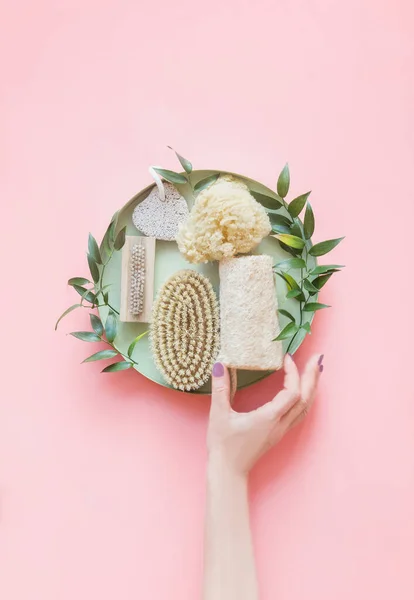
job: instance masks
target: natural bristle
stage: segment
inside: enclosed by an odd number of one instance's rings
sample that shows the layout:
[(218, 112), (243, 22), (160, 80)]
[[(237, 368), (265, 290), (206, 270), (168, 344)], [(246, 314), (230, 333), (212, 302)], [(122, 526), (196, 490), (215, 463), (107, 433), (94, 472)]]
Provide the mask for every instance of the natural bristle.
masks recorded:
[(214, 361), (218, 353), (219, 345), (219, 313), (217, 299), (211, 284), (207, 278), (194, 270), (182, 270), (173, 275), (162, 287), (154, 304), (150, 337), (155, 364), (171, 386), (182, 391), (190, 391), (198, 389), (209, 379)]

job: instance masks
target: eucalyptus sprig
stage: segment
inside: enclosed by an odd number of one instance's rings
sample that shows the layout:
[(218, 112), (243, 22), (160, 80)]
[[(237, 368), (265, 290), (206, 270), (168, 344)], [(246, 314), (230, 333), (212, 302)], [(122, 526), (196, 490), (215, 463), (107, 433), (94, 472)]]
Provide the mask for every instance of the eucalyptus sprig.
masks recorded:
[[(286, 199), (290, 186), (290, 171), (287, 163), (279, 175), (277, 183), (277, 194), (271, 199), (280, 205), (270, 211), (268, 206), (261, 202), (267, 208), (273, 231), (272, 236), (277, 239), (281, 247), (293, 257), (275, 264), (275, 271), (278, 276), (283, 279), (287, 287), (287, 298), (294, 298), (299, 304), (299, 323), (289, 312), (282, 308), (278, 312), (289, 319), (289, 323), (285, 326), (275, 340), (289, 340), (287, 351), (293, 353), (300, 345), (307, 333), (311, 333), (309, 321), (304, 322), (304, 313), (312, 313), (330, 306), (312, 300), (329, 280), (333, 274), (341, 269), (344, 265), (323, 265), (312, 268), (309, 264), (309, 257), (319, 257), (327, 254), (341, 242), (344, 237), (328, 240), (312, 245), (311, 238), (315, 229), (315, 218), (312, 207), (308, 199), (311, 192), (299, 195), (288, 203)], [(300, 280), (296, 281), (289, 272), (293, 269), (300, 269)], [(303, 223), (299, 216), (306, 206)], [(277, 210), (284, 208), (284, 214), (278, 214)]]
[(104, 325), (99, 316), (90, 312), (90, 320), (93, 331), (79, 331), (70, 333), (76, 338), (86, 342), (104, 342), (111, 348), (99, 351), (86, 358), (83, 362), (92, 362), (120, 356), (123, 360), (109, 365), (101, 371), (105, 373), (126, 370), (138, 364), (132, 357), (135, 346), (148, 332), (144, 332), (136, 337), (129, 346), (126, 354), (122, 353), (115, 347), (114, 342), (118, 332), (118, 321), (119, 313), (112, 305), (109, 300), (109, 291), (110, 285), (104, 285), (104, 276), (106, 267), (115, 252), (121, 250), (125, 244), (126, 226), (117, 233), (118, 211), (112, 219), (99, 246), (93, 236), (89, 233), (87, 258), (91, 279), (80, 277), (74, 277), (68, 280), (68, 283), (81, 297), (79, 302), (69, 307), (59, 318), (55, 326), (56, 331), (61, 320), (72, 311), (78, 308), (85, 308), (89, 310), (104, 307), (108, 308), (108, 314)]

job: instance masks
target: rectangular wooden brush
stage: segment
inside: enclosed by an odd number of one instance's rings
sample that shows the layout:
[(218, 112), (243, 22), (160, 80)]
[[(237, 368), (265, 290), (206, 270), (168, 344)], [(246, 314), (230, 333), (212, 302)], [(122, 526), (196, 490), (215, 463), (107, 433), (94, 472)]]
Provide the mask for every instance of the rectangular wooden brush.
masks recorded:
[[(122, 250), (121, 294), (120, 299), (120, 320), (124, 322), (137, 322), (150, 323), (154, 296), (154, 277), (155, 255), (155, 238), (142, 236), (126, 236), (125, 244)], [(141, 245), (145, 248), (144, 271), (143, 303), (142, 310), (139, 314), (134, 314), (131, 310), (131, 281), (132, 283), (131, 269), (132, 253), (134, 245)]]

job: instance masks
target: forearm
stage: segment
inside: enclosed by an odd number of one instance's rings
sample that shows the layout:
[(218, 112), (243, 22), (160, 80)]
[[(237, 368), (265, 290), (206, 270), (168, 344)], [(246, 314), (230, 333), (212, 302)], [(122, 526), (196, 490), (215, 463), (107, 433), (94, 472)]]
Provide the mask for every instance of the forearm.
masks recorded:
[(258, 600), (258, 592), (251, 535), (249, 517), (248, 489), (247, 476), (232, 471), (220, 455), (210, 455), (207, 472), (207, 493), (205, 535), (204, 600)]

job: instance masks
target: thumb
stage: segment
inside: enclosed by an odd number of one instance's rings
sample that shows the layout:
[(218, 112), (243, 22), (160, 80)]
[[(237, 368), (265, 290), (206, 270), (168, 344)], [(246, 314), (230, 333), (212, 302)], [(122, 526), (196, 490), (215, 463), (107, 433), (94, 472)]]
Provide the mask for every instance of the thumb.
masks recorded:
[(219, 408), (230, 408), (230, 379), (228, 370), (222, 363), (216, 362), (213, 367), (212, 374), (212, 407), (216, 406)]

